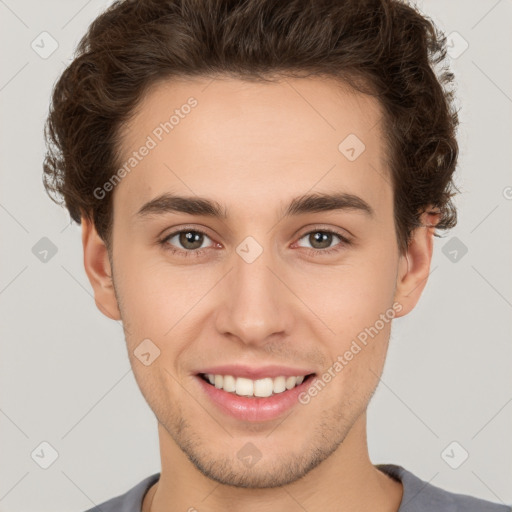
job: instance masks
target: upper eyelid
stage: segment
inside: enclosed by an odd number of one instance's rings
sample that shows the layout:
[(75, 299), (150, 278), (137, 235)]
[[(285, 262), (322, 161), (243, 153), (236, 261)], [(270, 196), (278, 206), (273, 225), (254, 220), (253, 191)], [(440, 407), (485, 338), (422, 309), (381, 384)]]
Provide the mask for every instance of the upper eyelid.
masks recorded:
[[(172, 231), (168, 234), (164, 235), (161, 240), (161, 242), (165, 242), (184, 232), (193, 232), (202, 234), (208, 237), (214, 243), (218, 243), (213, 240), (213, 239), (205, 230), (196, 228), (180, 228), (180, 229), (173, 231)], [(194, 251), (187, 251), (190, 252), (197, 252), (197, 251), (205, 249), (206, 248), (200, 248), (202, 249), (197, 249)], [(182, 250), (184, 249), (179, 249)]]
[(327, 227), (323, 226), (314, 225), (305, 229), (302, 233), (299, 238), (301, 238), (307, 234), (315, 232), (329, 232), (336, 235), (341, 236), (345, 236), (343, 237), (348, 238), (352, 235), (348, 231), (342, 228)]
[(314, 225), (307, 228), (303, 231), (302, 230), (297, 233), (294, 238), (298, 241), (293, 243), (295, 244), (305, 236), (317, 232), (325, 232), (330, 233), (340, 238), (341, 244), (352, 244), (354, 240), (354, 236), (349, 232), (347, 230), (340, 227), (329, 227), (318, 225)]
[(186, 232), (197, 232), (205, 235), (209, 237), (210, 238), (212, 238), (212, 236), (208, 234), (208, 232), (203, 228), (198, 228), (185, 226), (178, 229), (171, 230), (169, 233), (161, 236), (162, 239), (167, 239), (181, 233)]

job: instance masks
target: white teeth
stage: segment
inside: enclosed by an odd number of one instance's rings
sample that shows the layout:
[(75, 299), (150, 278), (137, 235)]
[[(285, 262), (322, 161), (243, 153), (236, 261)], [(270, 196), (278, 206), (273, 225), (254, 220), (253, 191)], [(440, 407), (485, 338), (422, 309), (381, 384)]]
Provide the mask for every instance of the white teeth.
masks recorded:
[(301, 384), (304, 380), (305, 376), (280, 376), (273, 378), (268, 377), (256, 380), (240, 377), (235, 377), (231, 375), (221, 375), (205, 374), (207, 380), (217, 388), (229, 392), (234, 393), (240, 396), (245, 396), (268, 397), (274, 394), (278, 394), (291, 389)]
[(265, 378), (254, 381), (254, 396), (261, 397), (267, 397), (272, 395), (273, 389), (273, 380), (270, 378)]
[(236, 380), (233, 376), (229, 375), (225, 375), (227, 376), (224, 376), (223, 389), (226, 391), (231, 392), (235, 392), (236, 388)]
[(296, 386), (297, 379), (296, 377), (290, 376), (291, 377), (287, 377), (285, 383), (286, 389), (291, 389)]
[(249, 396), (253, 395), (254, 382), (252, 380), (245, 378), (241, 378), (241, 377), (236, 379), (236, 387), (235, 391), (237, 395), (244, 396)]
[(274, 393), (280, 393), (285, 391), (286, 387), (285, 383), (286, 379), (283, 375), (278, 377), (274, 378), (273, 383), (274, 381), (273, 389)]

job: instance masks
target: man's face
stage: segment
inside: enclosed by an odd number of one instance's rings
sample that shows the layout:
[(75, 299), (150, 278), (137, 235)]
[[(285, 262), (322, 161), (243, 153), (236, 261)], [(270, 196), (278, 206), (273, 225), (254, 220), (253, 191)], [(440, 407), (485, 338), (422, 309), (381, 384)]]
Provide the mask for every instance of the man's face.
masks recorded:
[[(268, 84), (226, 80), (194, 80), (161, 84), (149, 92), (122, 137), (125, 161), (151, 137), (156, 144), (114, 189), (113, 279), (133, 371), (142, 392), (165, 431), (202, 473), (223, 483), (253, 487), (282, 485), (299, 478), (335, 452), (356, 422), (362, 418), (383, 370), (391, 323), (381, 316), (392, 317), (400, 262), (393, 217), (393, 194), (386, 165), (378, 102), (348, 90), (335, 82), (317, 78), (290, 80)], [(252, 397), (237, 403), (235, 394), (212, 387), (225, 408), (205, 390), (208, 385), (198, 374), (225, 364), (254, 369), (279, 366), (284, 368), (269, 376), (315, 373), (318, 380), (331, 368), (331, 380), (303, 405), (291, 390), (275, 396), (284, 404), (284, 393), (295, 398), (276, 412), (241, 411)], [(146, 203), (165, 193), (214, 201), (226, 214), (225, 218), (174, 211), (137, 213)], [(284, 214), (292, 200), (310, 194), (350, 194), (360, 199), (358, 207)], [(177, 109), (183, 114), (170, 132), (154, 130)], [(153, 362), (147, 366), (133, 353), (144, 340), (151, 355), (141, 357)], [(193, 108), (180, 109), (191, 96), (198, 102)], [(309, 378), (300, 389), (307, 390), (315, 378)], [(245, 452), (260, 460), (248, 464)], [(161, 354), (153, 360), (156, 346)], [(352, 349), (353, 358), (344, 357)]]

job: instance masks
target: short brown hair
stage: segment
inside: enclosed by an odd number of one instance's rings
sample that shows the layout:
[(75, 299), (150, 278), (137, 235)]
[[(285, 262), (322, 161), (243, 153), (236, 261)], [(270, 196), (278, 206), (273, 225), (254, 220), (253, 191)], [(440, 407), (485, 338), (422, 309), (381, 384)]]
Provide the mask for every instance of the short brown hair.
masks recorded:
[(289, 76), (293, 77), (318, 76), (333, 77), (379, 99), (384, 115), (381, 126), (387, 141), (387, 153), (394, 196), (394, 212), (397, 241), (402, 253), (406, 250), (412, 230), (420, 225), (420, 214), (432, 205), (439, 214), (438, 230), (454, 227), (458, 218), (451, 198), (457, 189), (452, 180), (458, 154), (455, 132), (458, 124), (457, 112), (453, 105), (453, 75), (446, 66), (436, 69), (446, 58), (446, 38), (430, 19), (400, 0), (127, 0), (117, 1), (95, 20), (79, 43), (75, 57), (55, 85), (45, 131), (47, 146), (43, 179), (45, 188), (54, 201), (65, 204), (73, 220), (79, 223), (82, 215), (93, 221), (98, 233), (110, 249), (112, 221), (112, 193), (103, 199), (96, 198), (93, 191), (111, 178), (120, 165), (120, 128), (127, 121), (150, 86), (173, 77), (204, 77), (222, 75), (251, 80), (267, 80)]

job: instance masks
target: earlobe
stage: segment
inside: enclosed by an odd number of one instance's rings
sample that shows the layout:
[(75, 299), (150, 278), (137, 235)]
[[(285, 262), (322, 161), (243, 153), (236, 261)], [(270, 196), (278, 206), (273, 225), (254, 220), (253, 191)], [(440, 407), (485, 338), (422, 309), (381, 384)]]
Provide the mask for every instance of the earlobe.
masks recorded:
[(114, 320), (120, 320), (121, 318), (113, 284), (111, 268), (106, 245), (97, 232), (93, 222), (82, 216), (81, 220), (82, 228), (82, 240), (84, 256), (84, 267), (94, 292), (94, 297), (96, 305), (101, 312), (106, 316)]
[(435, 226), (438, 220), (438, 214), (429, 212), (425, 212), (422, 216), (422, 226), (415, 229), (412, 234), (408, 247), (407, 252), (400, 257), (395, 294), (395, 301), (402, 305), (402, 310), (395, 316), (399, 317), (408, 314), (416, 305), (427, 283), (430, 270), (433, 248), (433, 238)]

